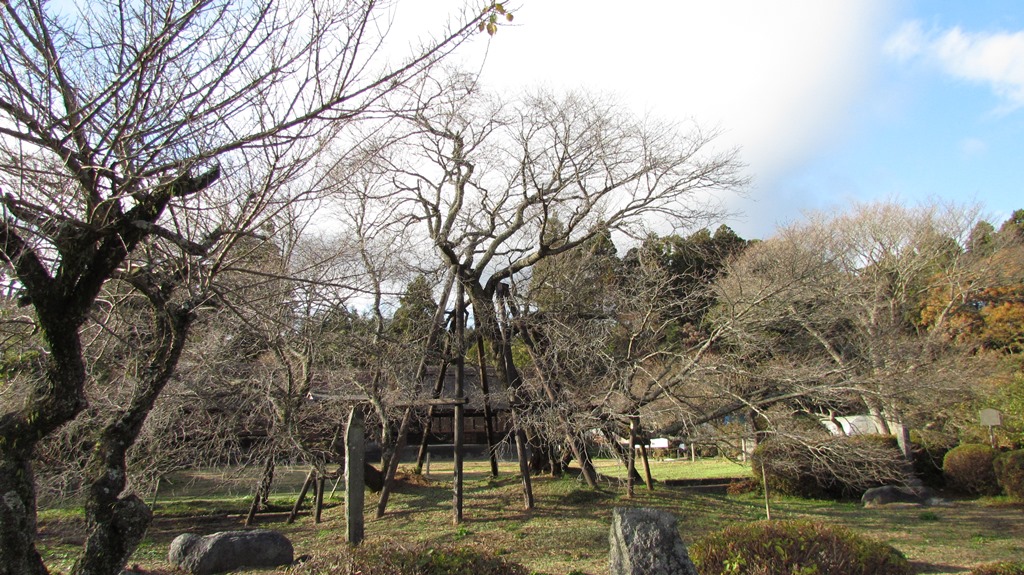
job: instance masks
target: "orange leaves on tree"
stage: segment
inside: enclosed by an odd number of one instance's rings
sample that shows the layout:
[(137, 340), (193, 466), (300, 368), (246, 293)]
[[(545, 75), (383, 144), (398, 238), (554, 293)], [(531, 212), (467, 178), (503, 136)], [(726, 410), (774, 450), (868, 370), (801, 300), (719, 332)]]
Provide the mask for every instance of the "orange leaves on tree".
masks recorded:
[[(987, 306), (981, 309), (980, 313), (983, 323), (979, 336), (985, 346), (990, 348), (1018, 352), (1024, 351), (1024, 303), (1019, 299), (1015, 301), (1005, 301), (1001, 303)], [(1020, 285), (1018, 291), (1024, 291)]]
[(484, 10), (483, 17), (478, 26), (479, 32), (485, 32), (491, 36), (497, 33), (499, 24), (503, 20), (506, 22), (511, 22), (515, 19), (513, 13), (505, 8), (503, 3), (493, 3)]

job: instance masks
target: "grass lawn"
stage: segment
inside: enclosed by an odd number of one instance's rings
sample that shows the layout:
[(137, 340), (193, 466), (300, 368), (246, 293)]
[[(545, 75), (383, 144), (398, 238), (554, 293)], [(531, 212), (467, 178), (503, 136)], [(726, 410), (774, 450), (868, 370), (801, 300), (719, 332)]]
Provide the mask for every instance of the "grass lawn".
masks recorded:
[[(751, 469), (748, 463), (736, 462), (722, 458), (692, 460), (686, 459), (666, 459), (660, 460), (650, 459), (650, 464), (652, 477), (659, 481), (684, 479), (733, 478), (747, 477), (751, 475)], [(616, 460), (608, 459), (595, 460), (595, 468), (603, 475), (619, 478), (625, 478), (626, 474), (624, 466)], [(636, 465), (639, 472), (643, 474), (642, 464), (638, 458)]]
[[(371, 519), (378, 497), (367, 493), (367, 542), (394, 545), (415, 541), (435, 545), (469, 545), (497, 551), (539, 573), (564, 574), (574, 570), (595, 575), (607, 573), (608, 531), (613, 506), (645, 506), (669, 510), (678, 517), (681, 534), (686, 542), (733, 523), (764, 519), (764, 500), (756, 493), (729, 497), (717, 490), (656, 486), (653, 492), (638, 484), (634, 499), (626, 499), (614, 465), (599, 461), (601, 472), (607, 477), (600, 491), (592, 491), (575, 478), (534, 477), (536, 508), (524, 512), (520, 481), (514, 474), (514, 463), (503, 463), (499, 479), (488, 477), (486, 463), (468, 463), (466, 473), (464, 522), (458, 526), (452, 524), (450, 480), (451, 463), (434, 462), (428, 476), (400, 483), (384, 519)], [(908, 556), (920, 573), (961, 573), (980, 563), (1001, 560), (1024, 561), (1024, 507), (999, 500), (959, 501), (948, 507), (891, 506), (866, 510), (856, 503), (779, 498), (772, 501), (773, 519), (806, 518), (842, 525), (894, 545)], [(132, 560), (146, 570), (167, 571), (165, 560), (169, 540), (185, 531), (204, 533), (239, 527), (248, 502), (236, 492), (234, 497), (207, 492), (198, 503), (172, 488), (157, 501), (156, 517), (146, 542)], [(261, 520), (258, 526), (282, 530), (293, 540), (297, 555), (321, 553), (344, 545), (344, 520), (340, 489), (317, 525), (307, 513), (292, 525), (285, 525), (282, 514), (273, 514)], [(42, 551), (57, 570), (69, 570), (68, 558), (80, 540), (80, 517), (55, 510), (41, 513)], [(729, 469), (741, 477), (747, 470), (728, 462), (652, 461), (652, 474), (659, 480), (722, 476)], [(294, 499), (282, 496), (274, 501), (281, 509), (289, 507)], [(286, 473), (282, 492), (296, 489)], [(296, 469), (294, 484), (301, 483), (302, 471)], [(192, 485), (199, 489), (205, 484), (198, 480)]]

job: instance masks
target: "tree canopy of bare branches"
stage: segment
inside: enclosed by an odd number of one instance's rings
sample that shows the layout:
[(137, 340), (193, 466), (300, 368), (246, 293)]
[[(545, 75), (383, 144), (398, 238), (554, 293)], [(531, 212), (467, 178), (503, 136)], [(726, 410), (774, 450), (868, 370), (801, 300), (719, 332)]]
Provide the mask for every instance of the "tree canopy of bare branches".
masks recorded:
[(558, 95), (541, 92), (502, 100), (479, 89), (471, 80), (457, 74), (427, 81), (416, 90), (420, 105), (404, 117), (405, 123), (394, 130), (392, 143), (381, 144), (373, 168), (390, 175), (368, 199), (389, 202), (387, 212), (397, 215), (411, 233), (426, 238), (444, 266), (454, 266), (472, 304), (477, 333), (489, 343), (491, 361), (508, 386), (516, 390), (522, 382), (509, 350), (512, 336), (506, 299), (515, 283), (525, 281), (532, 267), (557, 254), (567, 253), (600, 234), (617, 233), (643, 238), (650, 226), (691, 227), (715, 214), (716, 195), (743, 186), (734, 152), (714, 150), (713, 133), (636, 118), (607, 100), (581, 93)]
[[(85, 410), (88, 373), (80, 335), (109, 280), (119, 277), (153, 307), (153, 330), (136, 390), (124, 408), (104, 415), (104, 431), (93, 449), (87, 521), (89, 536), (75, 573), (117, 573), (148, 524), (148, 512), (137, 496), (120, 496), (126, 484), (124, 457), (175, 367), (196, 309), (210, 293), (207, 287), (220, 255), (237, 239), (256, 232), (281, 177), (298, 178), (310, 157), (350, 122), (384, 111), (385, 98), (461, 44), (490, 10), (468, 12), (460, 23), (403, 59), (389, 60), (382, 51), (388, 25), (386, 7), (373, 0), (293, 3), (268, 0), (203, 0), (188, 3), (160, 0), (49, 3), (36, 0), (16, 0), (0, 6), (0, 186), (3, 192), (0, 250), (7, 278), (19, 286), (21, 302), (30, 303), (47, 351), (43, 378), (24, 394), (25, 401), (0, 415), (0, 487), (5, 504), (0, 507), (0, 573), (46, 573), (35, 547), (35, 497), (31, 465), (35, 444)], [(245, 179), (248, 191), (231, 188), (230, 180), (256, 165), (263, 177)]]

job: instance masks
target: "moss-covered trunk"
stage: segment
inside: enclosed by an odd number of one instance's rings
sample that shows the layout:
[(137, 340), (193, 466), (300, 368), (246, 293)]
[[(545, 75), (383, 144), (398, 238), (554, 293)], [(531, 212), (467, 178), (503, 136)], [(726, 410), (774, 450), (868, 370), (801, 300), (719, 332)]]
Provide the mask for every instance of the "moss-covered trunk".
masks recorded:
[(84, 387), (86, 376), (78, 330), (82, 316), (68, 311), (61, 299), (39, 297), (34, 301), (42, 330), (50, 352), (44, 376), (30, 393), (21, 408), (0, 415), (0, 575), (36, 575), (48, 573), (36, 548), (36, 489), (32, 464), (35, 448), (41, 440), (62, 425), (72, 420), (86, 405)]

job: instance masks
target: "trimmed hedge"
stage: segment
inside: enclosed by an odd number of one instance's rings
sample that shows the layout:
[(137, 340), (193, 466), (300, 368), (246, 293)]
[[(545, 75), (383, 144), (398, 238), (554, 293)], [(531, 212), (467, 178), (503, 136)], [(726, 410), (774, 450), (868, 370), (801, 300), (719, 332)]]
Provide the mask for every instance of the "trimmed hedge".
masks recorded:
[(993, 466), (998, 484), (1007, 495), (1017, 501), (1024, 501), (1024, 449), (1001, 454), (994, 459)]
[(819, 522), (802, 521), (763, 521), (733, 526), (700, 539), (690, 549), (690, 555), (700, 573), (707, 574), (741, 573), (751, 575), (908, 575), (912, 572), (909, 563), (903, 554), (891, 546), (858, 535), (844, 528), (829, 526)]
[(432, 547), (420, 544), (408, 546), (368, 542), (354, 548), (341, 547), (335, 551), (316, 555), (297, 566), (290, 572), (294, 575), (333, 575), (339, 573), (358, 573), (362, 575), (528, 575), (529, 571), (521, 565), (492, 554), (467, 547)]
[(968, 443), (959, 445), (948, 452), (943, 461), (943, 472), (948, 488), (969, 495), (998, 495), (1000, 491), (993, 464), (998, 452), (988, 445)]

